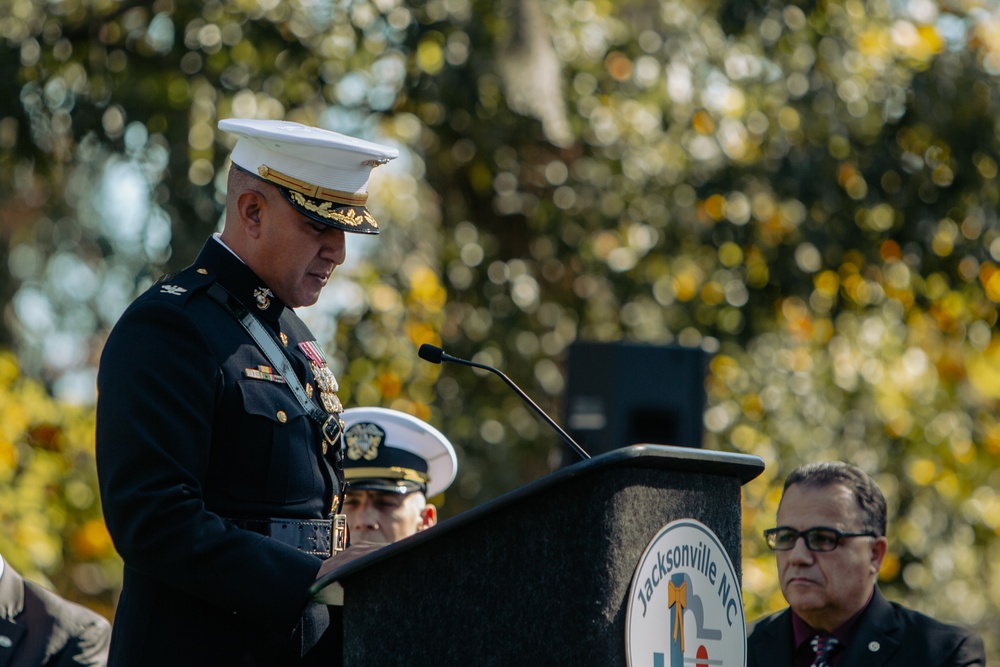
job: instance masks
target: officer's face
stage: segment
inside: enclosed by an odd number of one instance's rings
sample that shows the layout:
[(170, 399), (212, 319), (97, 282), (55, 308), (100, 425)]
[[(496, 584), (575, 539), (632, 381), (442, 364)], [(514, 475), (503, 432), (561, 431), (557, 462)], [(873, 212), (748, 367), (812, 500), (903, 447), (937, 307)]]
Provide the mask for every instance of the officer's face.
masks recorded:
[(290, 307), (308, 306), (315, 303), (335, 268), (344, 262), (346, 254), (345, 232), (313, 221), (297, 211), (272, 188), (264, 196), (265, 201), (260, 211), (259, 235), (256, 241), (256, 262), (251, 266), (273, 292)]
[[(842, 539), (834, 550), (826, 552), (808, 551), (804, 539), (798, 539), (791, 550), (775, 552), (782, 593), (793, 610), (815, 629), (832, 631), (862, 608), (867, 603), (886, 552), (886, 538), (853, 537)], [(845, 533), (865, 532), (861, 511), (851, 490), (840, 484), (818, 487), (797, 485), (791, 486), (783, 495), (777, 514), (777, 526), (788, 526), (800, 531), (816, 527), (829, 527)]]
[(382, 543), (391, 543), (412, 535), (432, 525), (436, 522), (433, 506), (427, 505), (424, 495), (419, 492), (404, 494), (367, 490), (357, 490), (346, 493), (344, 511), (347, 517), (351, 540)]

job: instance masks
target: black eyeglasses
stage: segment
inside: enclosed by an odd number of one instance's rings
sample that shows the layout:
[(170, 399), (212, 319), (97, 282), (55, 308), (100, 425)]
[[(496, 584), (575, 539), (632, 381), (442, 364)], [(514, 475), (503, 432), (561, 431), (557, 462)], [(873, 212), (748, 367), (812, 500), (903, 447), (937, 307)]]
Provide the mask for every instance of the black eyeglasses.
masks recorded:
[(784, 551), (793, 549), (799, 537), (804, 538), (807, 549), (816, 552), (827, 552), (835, 550), (842, 539), (854, 537), (878, 537), (878, 535), (872, 532), (845, 533), (828, 527), (815, 527), (802, 531), (783, 526), (765, 530), (764, 535), (770, 548), (777, 551)]

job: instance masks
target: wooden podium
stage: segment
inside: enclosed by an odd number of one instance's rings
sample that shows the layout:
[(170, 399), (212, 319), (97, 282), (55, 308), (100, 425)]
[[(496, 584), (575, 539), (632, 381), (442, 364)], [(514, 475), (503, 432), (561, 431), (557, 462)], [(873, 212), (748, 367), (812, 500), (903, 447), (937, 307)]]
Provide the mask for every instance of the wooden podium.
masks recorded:
[(764, 471), (764, 461), (755, 456), (660, 445), (635, 445), (576, 463), (408, 538), (345, 564), (318, 581), (312, 592), (330, 598), (333, 590), (343, 592), (343, 664), (347, 667), (549, 666), (626, 666), (625, 635), (627, 600), (633, 574), (650, 539), (668, 522), (686, 517), (702, 522), (716, 534), (741, 578), (741, 487)]

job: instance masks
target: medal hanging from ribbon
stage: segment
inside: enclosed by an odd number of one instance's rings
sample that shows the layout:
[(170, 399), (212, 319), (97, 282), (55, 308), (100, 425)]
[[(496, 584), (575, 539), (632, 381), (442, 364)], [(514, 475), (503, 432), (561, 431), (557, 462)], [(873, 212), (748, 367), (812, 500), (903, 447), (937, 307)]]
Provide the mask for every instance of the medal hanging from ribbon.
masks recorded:
[[(316, 405), (300, 381), (281, 346), (268, 332), (263, 324), (255, 317), (219, 283), (213, 283), (208, 290), (209, 296), (215, 300), (241, 324), (270, 363), (277, 376), (281, 377), (310, 418), (316, 422), (320, 430), (322, 453), (332, 467), (336, 482), (331, 504), (331, 515), (336, 515), (337, 526), (343, 526), (344, 517), (340, 513), (346, 483), (343, 470), (343, 438), (344, 424), (339, 414), (344, 409), (335, 393), (338, 387), (335, 377), (327, 366), (323, 352), (314, 342), (298, 344), (310, 360), (310, 366), (319, 387), (330, 396), (322, 397), (325, 410)], [(335, 551), (340, 551), (346, 546), (338, 540)], [(338, 535), (344, 534), (338, 528)], [(283, 337), (281, 345), (286, 345)]]
[(298, 343), (299, 348), (309, 360), (310, 366), (319, 394), (321, 404), (330, 417), (323, 426), (324, 441), (322, 446), (323, 456), (329, 456), (340, 484), (340, 493), (334, 497), (332, 510), (336, 515), (340, 510), (345, 487), (343, 468), (343, 458), (344, 454), (343, 435), (344, 425), (340, 415), (344, 409), (340, 400), (336, 393), (339, 388), (336, 378), (327, 363), (325, 354), (315, 341), (307, 341)]
[(331, 414), (338, 414), (343, 411), (343, 407), (336, 393), (339, 387), (335, 377), (328, 365), (322, 349), (314, 341), (300, 342), (298, 346), (308, 359), (319, 394), (321, 403), (326, 411)]

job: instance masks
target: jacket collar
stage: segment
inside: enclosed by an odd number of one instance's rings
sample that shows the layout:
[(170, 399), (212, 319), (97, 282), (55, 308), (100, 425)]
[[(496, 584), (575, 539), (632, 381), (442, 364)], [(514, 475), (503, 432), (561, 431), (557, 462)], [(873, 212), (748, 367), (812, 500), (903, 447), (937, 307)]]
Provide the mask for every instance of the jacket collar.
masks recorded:
[(219, 283), (249, 311), (262, 320), (275, 326), (286, 307), (282, 300), (273, 294), (270, 289), (244, 262), (222, 243), (216, 235), (207, 241), (195, 262), (195, 270), (206, 269), (215, 273), (215, 280)]
[[(886, 664), (900, 646), (899, 624), (892, 606), (883, 596), (876, 585), (870, 604), (858, 622), (854, 635), (841, 660), (842, 665), (854, 667), (880, 667)], [(791, 618), (793, 612), (786, 608), (759, 630), (763, 633), (762, 640), (754, 645), (766, 650), (766, 654), (758, 656), (757, 664), (790, 665), (793, 657), (794, 641)]]
[(883, 596), (876, 585), (870, 604), (858, 623), (857, 629), (851, 643), (844, 655), (842, 665), (862, 665), (873, 667), (878, 667), (885, 664), (901, 645), (900, 625), (892, 606)]

